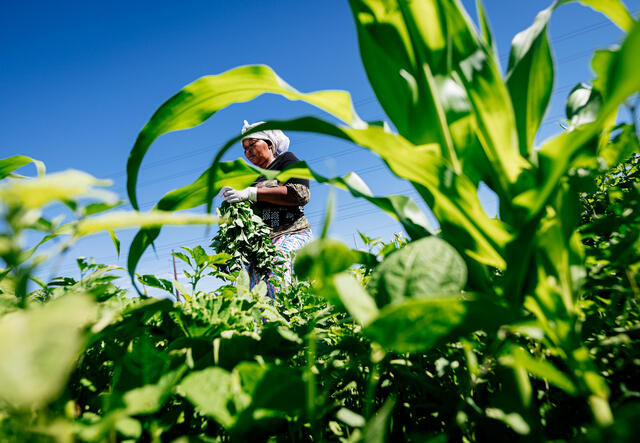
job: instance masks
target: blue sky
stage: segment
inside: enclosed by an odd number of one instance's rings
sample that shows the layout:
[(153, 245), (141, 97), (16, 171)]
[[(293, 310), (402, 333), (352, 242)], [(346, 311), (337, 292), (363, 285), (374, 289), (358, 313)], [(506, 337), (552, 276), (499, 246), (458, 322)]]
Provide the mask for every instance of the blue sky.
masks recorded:
[[(331, 0), (320, 2), (254, 0), (239, 2), (220, 1), (0, 2), (0, 122), (0, 157), (22, 154), (44, 161), (51, 172), (74, 168), (115, 181), (112, 189), (124, 198), (125, 163), (137, 134), (158, 106), (185, 85), (204, 75), (216, 74), (244, 64), (268, 64), (291, 85), (304, 92), (323, 89), (349, 90), (359, 114), (366, 120), (386, 120), (367, 81), (359, 55), (355, 28), (347, 1)], [(152, 146), (141, 168), (138, 196), (145, 211), (167, 192), (191, 182), (205, 169), (222, 143), (239, 132), (242, 122), (322, 114), (310, 106), (271, 96), (264, 96), (250, 103), (230, 106), (199, 127), (162, 136)], [(552, 19), (550, 29), (556, 68), (554, 97), (538, 137), (540, 141), (560, 132), (557, 122), (563, 118), (565, 96), (577, 82), (590, 80), (589, 55), (594, 48), (610, 46), (620, 40), (622, 33), (599, 13), (572, 3), (559, 9)], [(346, 143), (302, 133), (291, 133), (291, 151), (309, 163), (321, 173), (334, 175), (357, 171), (377, 195), (402, 193), (417, 197), (408, 184), (389, 176), (377, 157)], [(388, 239), (400, 226), (369, 204), (337, 191), (338, 210), (330, 233), (353, 246), (355, 230)], [(502, 65), (506, 64), (512, 36), (531, 24), (537, 12), (549, 5), (550, 1), (522, 1), (486, 0), (485, 6), (496, 37)], [(181, 246), (208, 245), (210, 236), (202, 227), (164, 229), (158, 241), (158, 257), (148, 251), (138, 269), (143, 273), (169, 274), (171, 249)], [(124, 265), (130, 239), (136, 231), (122, 231), (123, 254), (118, 261), (106, 234), (82, 240), (56, 271), (77, 276), (73, 260), (77, 256), (94, 256), (100, 262)], [(306, 210), (315, 233), (319, 233), (328, 189), (314, 183), (311, 201)], [(482, 192), (480, 197), (488, 213), (495, 214), (496, 203), (490, 192)], [(626, 4), (635, 17), (640, 9), (640, 0), (627, 0)], [(474, 0), (462, 2), (475, 19)], [(241, 156), (240, 148), (227, 153), (226, 160)]]

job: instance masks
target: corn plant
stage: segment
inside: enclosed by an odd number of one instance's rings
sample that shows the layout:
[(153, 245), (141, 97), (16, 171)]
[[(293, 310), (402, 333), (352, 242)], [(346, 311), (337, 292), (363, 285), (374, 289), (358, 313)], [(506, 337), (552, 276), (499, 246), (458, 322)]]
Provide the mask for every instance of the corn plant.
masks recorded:
[[(141, 161), (155, 139), (164, 133), (196, 126), (227, 106), (269, 93), (315, 105), (343, 123), (339, 125), (314, 117), (264, 123), (253, 131), (273, 128), (318, 133), (348, 140), (380, 156), (395, 175), (408, 181), (432, 210), (441, 227), (437, 239), (414, 203), (405, 196), (374, 197), (358, 176), (322, 177), (302, 162), (282, 172), (261, 171), (242, 162), (220, 162), (220, 158), (241, 136), (234, 137), (219, 151), (210, 168), (193, 184), (171, 192), (158, 202), (158, 209), (180, 209), (208, 203), (223, 186), (245, 187), (260, 174), (273, 178), (303, 177), (338, 186), (373, 203), (398, 220), (414, 242), (381, 263), (370, 295), (351, 280), (342, 263), (332, 266), (320, 250), (312, 253), (322, 264), (315, 274), (321, 291), (347, 309), (361, 323), (365, 334), (387, 351), (419, 352), (479, 329), (489, 332), (509, 331), (496, 352), (497, 361), (519, 394), (499, 412), (487, 412), (504, 420), (513, 412), (531, 423), (541, 423), (532, 407), (531, 378), (539, 378), (588, 404), (596, 424), (606, 426), (613, 422), (607, 386), (581, 339), (582, 318), (578, 300), (585, 276), (585, 252), (578, 227), (580, 212), (572, 175), (576, 167), (595, 164), (600, 157), (614, 164), (621, 159), (637, 135), (628, 131), (622, 141), (608, 141), (621, 130), (615, 126), (618, 107), (640, 89), (634, 60), (640, 48), (640, 27), (620, 1), (577, 1), (604, 14), (627, 34), (618, 48), (597, 51), (591, 63), (596, 77), (588, 84), (579, 84), (567, 98), (567, 131), (536, 146), (536, 136), (552, 95), (554, 66), (548, 35), (548, 21), (554, 11), (571, 0), (557, 0), (537, 15), (532, 25), (514, 37), (505, 76), (501, 74), (493, 36), (481, 2), (477, 2), (479, 30), (475, 26), (458, 0), (351, 0), (362, 60), (374, 92), (397, 132), (361, 121), (345, 92), (331, 91), (300, 93), (265, 66), (245, 66), (194, 81), (163, 104), (142, 130), (129, 156), (127, 186), (132, 205), (137, 208), (136, 183)], [(477, 193), (479, 183), (485, 183), (499, 196), (499, 218), (491, 218), (483, 211)], [(139, 232), (128, 263), (134, 268), (142, 252), (157, 236), (160, 230)], [(517, 336), (538, 343), (542, 351), (534, 356), (519, 344)], [(420, 283), (431, 278), (434, 284)]]

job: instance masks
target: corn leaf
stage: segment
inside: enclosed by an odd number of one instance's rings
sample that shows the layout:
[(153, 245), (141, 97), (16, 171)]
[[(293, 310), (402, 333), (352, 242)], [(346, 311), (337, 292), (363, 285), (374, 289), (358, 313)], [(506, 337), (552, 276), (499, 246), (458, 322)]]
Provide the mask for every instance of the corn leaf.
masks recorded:
[(38, 160), (33, 159), (27, 156), (17, 155), (0, 160), (0, 179), (4, 178), (11, 175), (14, 171), (27, 164), (33, 162), (36, 167), (38, 176), (44, 176), (46, 169), (44, 163)]
[(619, 0), (560, 0), (557, 6), (576, 1), (597, 11), (600, 12), (606, 16), (614, 23), (624, 31), (629, 32), (635, 23), (633, 18), (625, 6), (624, 3)]
[(12, 180), (0, 186), (0, 199), (10, 205), (16, 205), (31, 209), (36, 209), (57, 201), (66, 200), (82, 197), (99, 199), (107, 203), (114, 203), (118, 201), (117, 195), (111, 192), (96, 188), (96, 186), (111, 186), (111, 180), (100, 180), (86, 173), (74, 169), (61, 172), (46, 175), (34, 179)]
[(553, 62), (548, 37), (548, 22), (554, 9), (553, 5), (539, 13), (530, 27), (515, 36), (512, 43), (506, 82), (514, 109), (518, 110), (515, 115), (518, 134), (520, 154), (526, 157), (530, 155), (533, 148), (534, 139), (542, 121), (550, 100), (553, 85), (554, 75)]
[(550, 140), (542, 146), (538, 153), (539, 169), (537, 175), (538, 186), (530, 189), (518, 195), (514, 200), (514, 204), (525, 210), (527, 219), (532, 220), (539, 214), (556, 188), (559, 181), (567, 171), (578, 154), (589, 153), (594, 156), (597, 151), (598, 142), (597, 137), (602, 129), (616, 112), (618, 107), (626, 98), (640, 90), (640, 76), (637, 75), (635, 61), (640, 50), (640, 25), (636, 22), (631, 32), (624, 41), (620, 50), (614, 56), (609, 58), (609, 65), (602, 68), (606, 71), (601, 74), (598, 83), (602, 85), (603, 100), (596, 121), (578, 127), (572, 131), (564, 133)]

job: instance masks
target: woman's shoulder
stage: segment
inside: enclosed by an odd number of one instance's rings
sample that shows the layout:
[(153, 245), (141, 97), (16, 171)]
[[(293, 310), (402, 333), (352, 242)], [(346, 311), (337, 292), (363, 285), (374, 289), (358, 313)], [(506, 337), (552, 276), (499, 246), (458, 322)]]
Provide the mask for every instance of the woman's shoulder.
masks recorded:
[(286, 152), (281, 154), (274, 160), (272, 168), (268, 168), (271, 169), (280, 170), (289, 165), (296, 162), (301, 160), (294, 154), (290, 152)]
[(283, 153), (278, 157), (282, 158), (283, 161), (290, 161), (288, 162), (296, 161), (300, 161), (300, 159), (293, 153), (289, 151)]

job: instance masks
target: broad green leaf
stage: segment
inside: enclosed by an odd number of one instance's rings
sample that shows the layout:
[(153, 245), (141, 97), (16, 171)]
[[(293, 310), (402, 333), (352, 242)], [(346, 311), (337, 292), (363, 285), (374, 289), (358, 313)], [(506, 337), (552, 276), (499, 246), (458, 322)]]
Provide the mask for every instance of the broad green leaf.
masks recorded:
[(388, 304), (400, 304), (408, 298), (428, 298), (434, 296), (459, 293), (463, 289), (467, 279), (467, 271), (464, 261), (454, 248), (442, 240), (436, 237), (429, 237), (412, 242), (387, 257), (381, 264), (376, 267), (368, 285), (375, 293), (377, 304), (382, 307)]
[(158, 278), (154, 275), (150, 274), (146, 274), (138, 276), (138, 280), (144, 285), (172, 292), (173, 290), (171, 282), (167, 280)]
[(252, 362), (242, 362), (233, 369), (233, 377), (234, 387), (242, 391), (234, 391), (234, 403), (239, 413), (237, 421), (234, 425), (233, 433), (237, 436), (250, 431), (255, 428), (255, 423), (262, 419), (277, 418), (285, 419), (300, 414), (305, 406), (305, 385), (299, 372), (291, 368), (272, 366), (261, 366)]
[(565, 110), (567, 118), (570, 122), (569, 131), (581, 125), (594, 122), (596, 119), (602, 103), (602, 96), (600, 92), (589, 85), (581, 83), (573, 88), (567, 99)]
[(512, 43), (506, 82), (515, 112), (519, 146), (519, 151), (522, 156), (527, 157), (531, 154), (535, 136), (542, 121), (550, 100), (553, 85), (554, 75), (553, 62), (548, 37), (548, 23), (554, 9), (554, 5), (538, 13), (531, 27), (515, 35)]
[(294, 265), (296, 275), (300, 278), (308, 280), (317, 280), (321, 281), (346, 270), (357, 261), (357, 255), (343, 243), (339, 241), (330, 239), (318, 239), (306, 245), (297, 251), (296, 258)]
[(548, 361), (536, 359), (519, 346), (509, 345), (503, 352), (499, 358), (500, 365), (517, 368), (525, 368), (528, 372), (539, 378), (546, 380), (551, 384), (563, 390), (571, 395), (575, 395), (577, 390), (571, 379)]
[(284, 417), (298, 413), (304, 406), (304, 398), (305, 386), (299, 374), (294, 370), (287, 368), (263, 366), (250, 362), (240, 362), (231, 373), (217, 367), (212, 367), (187, 375), (177, 388), (177, 392), (188, 399), (203, 414), (213, 417), (220, 424), (237, 436), (249, 431), (254, 427), (254, 423), (262, 418)]
[(12, 312), (0, 317), (0, 380), (0, 398), (16, 409), (39, 409), (57, 398), (62, 392), (81, 352), (87, 340), (85, 329), (97, 319), (97, 307), (90, 297), (76, 292), (51, 301), (46, 304)]
[(188, 85), (164, 103), (154, 114), (139, 134), (127, 162), (127, 190), (132, 206), (138, 210), (136, 188), (138, 175), (141, 163), (150, 146), (160, 135), (177, 130), (191, 128), (200, 124), (220, 110), (232, 104), (249, 101), (265, 93), (276, 93), (290, 100), (302, 100), (330, 113), (349, 125), (360, 126), (364, 124), (357, 115), (354, 110), (348, 93), (340, 91), (323, 91), (306, 94), (298, 92), (279, 77), (267, 66), (255, 65), (236, 68), (221, 74), (203, 77)]
[(340, 408), (336, 414), (336, 418), (346, 424), (352, 427), (356, 428), (363, 427), (366, 423), (365, 419), (361, 415), (354, 412), (346, 408)]
[(127, 391), (123, 396), (126, 412), (131, 415), (151, 414), (157, 412), (164, 404), (168, 398), (174, 385), (179, 381), (187, 367), (183, 365), (179, 369), (163, 374), (157, 383), (143, 386)]
[(14, 171), (27, 164), (33, 162), (36, 167), (38, 176), (43, 176), (45, 173), (45, 166), (43, 162), (21, 155), (17, 155), (0, 160), (0, 180), (10, 175)]
[(517, 412), (505, 413), (502, 409), (494, 408), (485, 408), (485, 414), (489, 417), (500, 421), (504, 423), (512, 429), (517, 433), (521, 435), (526, 435), (530, 434), (531, 430), (529, 425), (520, 414), (516, 413)]
[(206, 262), (208, 258), (208, 256), (202, 247), (202, 246), (197, 245), (199, 246), (194, 247), (191, 253), (194, 259), (197, 266), (203, 266)]
[(447, 340), (453, 340), (478, 329), (489, 330), (493, 329), (501, 324), (508, 322), (511, 316), (504, 308), (485, 298), (471, 294), (459, 295), (435, 295), (425, 299), (407, 299), (401, 303), (388, 305), (380, 311), (378, 316), (364, 331), (366, 335), (387, 349), (398, 352), (418, 352), (425, 351)]
[(193, 266), (189, 257), (185, 254), (181, 252), (172, 252), (171, 255), (182, 260), (188, 264), (189, 266)]
[(224, 264), (228, 262), (232, 257), (230, 254), (224, 253), (217, 253), (219, 254), (210, 255), (208, 256), (208, 260), (209, 264), (215, 265), (218, 264)]
[(63, 172), (49, 174), (35, 179), (13, 180), (0, 186), (0, 199), (7, 204), (20, 206), (30, 209), (36, 209), (56, 201), (71, 200), (75, 198), (84, 197), (99, 199), (107, 203), (115, 203), (118, 199), (115, 193), (95, 188), (95, 186), (111, 186), (111, 180), (100, 180), (83, 172), (75, 170), (68, 170)]
[(232, 426), (235, 421), (234, 414), (230, 411), (232, 396), (232, 378), (231, 374), (223, 369), (216, 367), (210, 367), (203, 370), (191, 373), (183, 379), (176, 389), (179, 394), (186, 398), (202, 413), (213, 418), (221, 425), (228, 429)]
[(353, 318), (365, 327), (373, 321), (378, 314), (378, 309), (374, 300), (362, 286), (362, 284), (351, 274), (343, 272), (335, 275), (331, 280), (339, 296), (342, 303)]
[(127, 437), (130, 437), (135, 439), (139, 439), (142, 433), (142, 427), (139, 421), (135, 419), (128, 417), (121, 417), (115, 424), (115, 429), (121, 434)]

